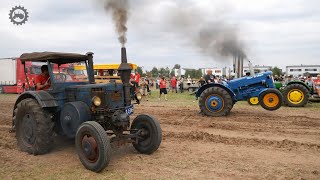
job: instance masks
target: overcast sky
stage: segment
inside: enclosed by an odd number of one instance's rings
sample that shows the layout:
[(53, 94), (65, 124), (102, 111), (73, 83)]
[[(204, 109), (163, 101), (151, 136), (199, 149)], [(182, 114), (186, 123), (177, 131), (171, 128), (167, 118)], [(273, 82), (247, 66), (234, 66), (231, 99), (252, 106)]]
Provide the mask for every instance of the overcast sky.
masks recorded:
[[(167, 15), (172, 11), (191, 7), (200, 10), (206, 20), (223, 19), (226, 23), (236, 27), (240, 38), (244, 45), (249, 59), (256, 65), (267, 65), (285, 67), (285, 65), (312, 64), (320, 64), (320, 1), (316, 0), (223, 0), (158, 0), (129, 0), (131, 5), (128, 26), (128, 34), (127, 51), (130, 61), (149, 70), (154, 66), (172, 68), (174, 64), (180, 64), (184, 67), (189, 68), (217, 67), (231, 66), (232, 57), (213, 57), (205, 54), (191, 42), (190, 34), (180, 34), (165, 20)], [(0, 57), (16, 57), (25, 52), (46, 51), (55, 51), (85, 53), (91, 51), (95, 53), (95, 63), (120, 63), (120, 46), (118, 42), (113, 23), (110, 17), (104, 10), (102, 0), (0, 0)], [(29, 12), (29, 20), (22, 26), (13, 25), (10, 21), (8, 16), (10, 9), (18, 4), (24, 6)], [(199, 26), (202, 22), (194, 22), (193, 27)]]

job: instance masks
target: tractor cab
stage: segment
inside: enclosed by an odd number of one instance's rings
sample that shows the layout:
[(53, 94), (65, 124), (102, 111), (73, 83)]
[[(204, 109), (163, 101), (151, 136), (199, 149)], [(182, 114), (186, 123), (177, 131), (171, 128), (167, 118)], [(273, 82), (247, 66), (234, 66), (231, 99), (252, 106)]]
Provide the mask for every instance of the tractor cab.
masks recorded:
[[(76, 148), (80, 159), (82, 163), (86, 168), (96, 172), (100, 171), (109, 164), (111, 148), (110, 143), (116, 142), (119, 144), (128, 143), (132, 143), (136, 150), (142, 153), (150, 154), (157, 150), (161, 142), (162, 133), (159, 122), (151, 116), (147, 115), (139, 115), (130, 123), (130, 117), (134, 112), (134, 108), (131, 103), (130, 90), (130, 75), (132, 69), (126, 59), (126, 49), (122, 47), (122, 62), (118, 69), (119, 74), (121, 79), (121, 83), (111, 80), (106, 83), (95, 83), (93, 64), (93, 53), (82, 54), (50, 52), (30, 53), (22, 54), (20, 58), (24, 65), (29, 61), (43, 65), (47, 65), (49, 77), (48, 80), (50, 87), (45, 90), (27, 91), (21, 94), (16, 101), (13, 112), (12, 127), (12, 132), (16, 132), (16, 136), (19, 148), (23, 151), (33, 154), (45, 154), (53, 148), (53, 132), (75, 140)], [(78, 65), (85, 66), (77, 76), (72, 76), (71, 71)]]

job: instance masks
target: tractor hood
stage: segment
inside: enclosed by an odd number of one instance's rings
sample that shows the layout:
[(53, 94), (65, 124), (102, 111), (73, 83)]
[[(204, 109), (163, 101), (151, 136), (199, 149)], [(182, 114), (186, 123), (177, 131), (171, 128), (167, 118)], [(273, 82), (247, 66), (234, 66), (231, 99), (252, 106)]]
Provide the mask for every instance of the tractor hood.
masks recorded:
[(92, 102), (94, 97), (99, 97), (101, 100), (101, 104), (98, 108), (116, 109), (117, 108), (124, 107), (123, 85), (115, 82), (109, 82), (111, 83), (103, 84), (97, 84), (77, 85), (71, 86), (67, 88), (66, 89), (66, 98), (68, 102), (81, 101), (85, 103), (90, 107), (92, 107)]
[(253, 78), (252, 76), (244, 77), (238, 79), (232, 80), (229, 82), (228, 83), (229, 87), (233, 90), (246, 86), (250, 86), (256, 84), (264, 84), (270, 88), (274, 88), (274, 86), (272, 76), (272, 72), (270, 71), (263, 73), (256, 74)]

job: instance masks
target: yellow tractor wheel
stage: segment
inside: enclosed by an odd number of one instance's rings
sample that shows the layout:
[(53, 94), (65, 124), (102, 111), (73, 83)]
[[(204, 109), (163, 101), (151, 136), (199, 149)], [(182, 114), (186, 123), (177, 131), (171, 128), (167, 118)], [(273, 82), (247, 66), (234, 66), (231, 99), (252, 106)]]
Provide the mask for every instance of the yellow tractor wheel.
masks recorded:
[(249, 105), (259, 105), (259, 98), (257, 97), (252, 97), (249, 99), (248, 100)]

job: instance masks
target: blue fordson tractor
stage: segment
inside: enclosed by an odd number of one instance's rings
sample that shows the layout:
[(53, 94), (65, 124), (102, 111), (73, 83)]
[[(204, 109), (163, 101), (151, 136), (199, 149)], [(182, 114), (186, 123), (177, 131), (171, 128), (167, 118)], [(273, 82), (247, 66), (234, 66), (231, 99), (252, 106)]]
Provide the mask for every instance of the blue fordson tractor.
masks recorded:
[(210, 83), (203, 86), (197, 91), (196, 96), (199, 100), (199, 106), (202, 113), (208, 116), (225, 116), (229, 114), (234, 104), (238, 101), (247, 100), (253, 97), (258, 97), (260, 104), (264, 109), (272, 111), (280, 108), (282, 104), (283, 100), (283, 96), (279, 90), (275, 89), (272, 76), (272, 72), (267, 72), (258, 74), (252, 77), (245, 77), (229, 81), (230, 82), (224, 82), (221, 84)]
[[(22, 54), (20, 58), (23, 64), (28, 61), (34, 63), (47, 65), (48, 69), (50, 85), (49, 89), (37, 91), (27, 91), (20, 95), (15, 104), (13, 114), (13, 124), (12, 131), (16, 133), (17, 142), (19, 149), (34, 155), (48, 153), (53, 147), (53, 137), (54, 133), (64, 135), (75, 140), (76, 150), (80, 160), (87, 169), (98, 172), (104, 169), (109, 164), (111, 153), (111, 147), (110, 143), (122, 144), (127, 143), (132, 143), (134, 147), (138, 152), (146, 154), (151, 154), (159, 148), (162, 138), (162, 131), (159, 123), (154, 117), (147, 115), (138, 115), (130, 124), (130, 116), (134, 111), (130, 96), (130, 86), (129, 82), (130, 78), (131, 68), (127, 62), (126, 53), (126, 49), (122, 47), (122, 62), (118, 70), (123, 83), (113, 81), (103, 84), (96, 84), (94, 79), (93, 64), (93, 53), (87, 53), (86, 55), (66, 53), (59, 53), (47, 52)], [(72, 76), (63, 67), (71, 67), (80, 64), (85, 65), (85, 70), (78, 76)]]

